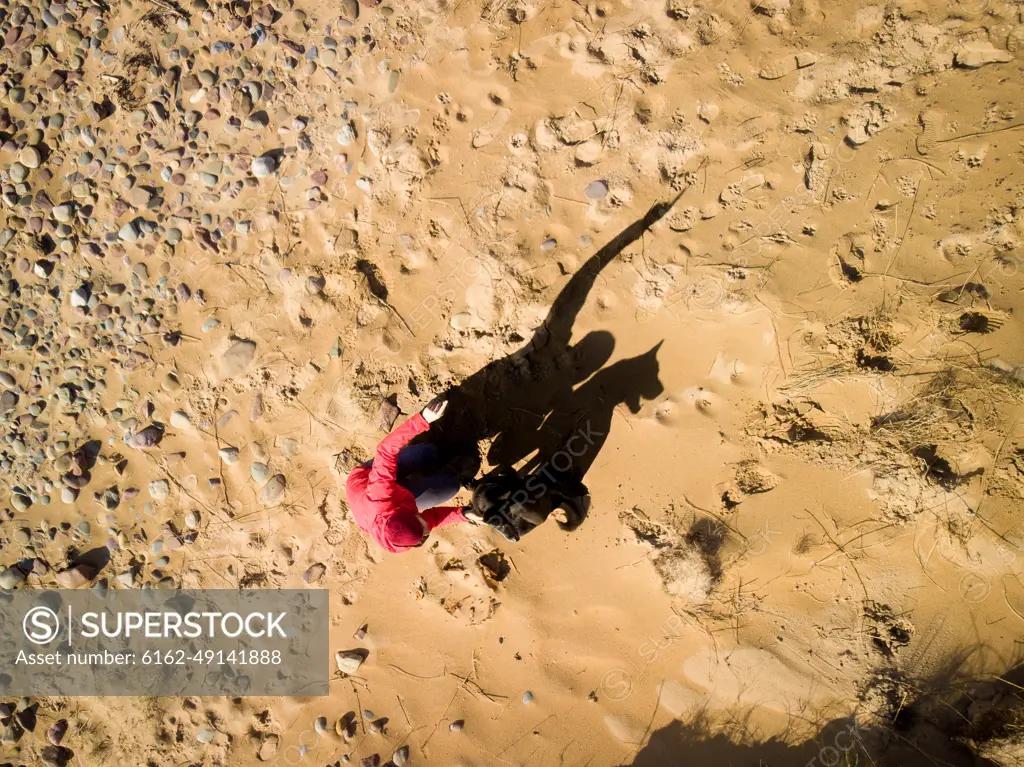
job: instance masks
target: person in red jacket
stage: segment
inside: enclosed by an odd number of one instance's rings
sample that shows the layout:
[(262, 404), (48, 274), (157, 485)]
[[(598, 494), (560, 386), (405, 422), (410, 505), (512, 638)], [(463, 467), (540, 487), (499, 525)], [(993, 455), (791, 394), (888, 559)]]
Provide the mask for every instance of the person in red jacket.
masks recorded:
[(350, 510), (358, 526), (387, 551), (399, 552), (423, 545), (431, 530), (467, 520), (462, 507), (439, 506), (454, 497), (462, 486), (462, 480), (454, 472), (431, 473), (440, 461), (436, 446), (427, 443), (412, 445), (406, 444), (415, 436), (428, 430), (445, 412), (447, 402), (438, 397), (392, 432), (377, 447), (374, 459), (353, 469), (346, 483), (346, 492)]

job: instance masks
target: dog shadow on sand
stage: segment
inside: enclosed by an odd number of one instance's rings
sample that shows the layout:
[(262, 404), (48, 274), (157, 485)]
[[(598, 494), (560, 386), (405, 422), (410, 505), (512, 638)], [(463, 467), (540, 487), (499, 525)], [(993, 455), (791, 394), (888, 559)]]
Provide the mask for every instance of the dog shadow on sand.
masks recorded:
[[(525, 460), (518, 474), (548, 477), (535, 492), (550, 490), (555, 484), (580, 486), (609, 436), (614, 410), (621, 403), (637, 414), (643, 401), (656, 398), (663, 393), (657, 357), (661, 342), (642, 354), (607, 365), (615, 347), (615, 337), (608, 331), (593, 331), (574, 344), (570, 344), (574, 323), (597, 279), (605, 267), (670, 211), (677, 198), (656, 204), (588, 259), (561, 290), (542, 325), (522, 349), (486, 365), (446, 394), (449, 404), (445, 417), (431, 431), (430, 440), (463, 468), (479, 465), (466, 456), (479, 457), (478, 442), (492, 439), (487, 455), (488, 463), (505, 470)], [(586, 510), (575, 521), (561, 527), (572, 529), (581, 522)]]

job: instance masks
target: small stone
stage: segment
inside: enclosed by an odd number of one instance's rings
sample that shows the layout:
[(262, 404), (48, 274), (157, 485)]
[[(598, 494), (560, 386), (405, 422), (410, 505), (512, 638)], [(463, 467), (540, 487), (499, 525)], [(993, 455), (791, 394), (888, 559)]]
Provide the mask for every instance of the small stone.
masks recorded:
[(268, 466), (264, 463), (260, 462), (253, 462), (250, 466), (250, 475), (254, 481), (261, 485), (266, 479), (269, 472)]
[(19, 494), (14, 494), (11, 498), (11, 503), (17, 511), (24, 512), (28, 510), (32, 503), (31, 499), (29, 497)]
[(275, 172), (277, 165), (276, 159), (270, 155), (263, 155), (252, 160), (251, 169), (253, 176), (259, 179), (270, 175)]
[(367, 720), (371, 720), (375, 719), (375, 715), (373, 711), (369, 709), (363, 709), (362, 714), (363, 718)]
[(226, 447), (218, 450), (218, 454), (222, 461), (229, 465), (235, 464), (238, 460), (239, 452), (237, 448), (233, 447)]
[(379, 767), (380, 763), (380, 758), (378, 754), (372, 754), (371, 756), (365, 757), (360, 760), (360, 767)]
[(598, 180), (590, 183), (584, 190), (584, 195), (587, 199), (596, 200), (604, 198), (608, 194), (609, 188), (607, 182), (602, 180)]
[(396, 767), (404, 767), (408, 760), (410, 748), (406, 745), (403, 745), (395, 751), (392, 757), (392, 761)]
[(212, 742), (216, 736), (217, 732), (210, 728), (203, 728), (198, 731), (196, 735), (196, 739), (198, 742), (206, 744)]
[(163, 436), (163, 430), (155, 424), (151, 424), (133, 435), (127, 442), (128, 446), (137, 449), (147, 449), (158, 445)]
[(169, 482), (165, 479), (151, 481), (149, 485), (149, 494), (154, 500), (161, 501), (166, 499), (169, 494)]
[(46, 733), (46, 738), (49, 743), (54, 746), (60, 746), (64, 736), (68, 729), (68, 722), (64, 719), (60, 719), (49, 728)]
[[(336, 661), (339, 671), (346, 674), (354, 674), (360, 667), (365, 660), (368, 654), (366, 650), (354, 650), (352, 651), (338, 651), (336, 654)], [(366, 716), (366, 710), (362, 713), (366, 719), (374, 719), (372, 712), (369, 712), (371, 716)]]
[(460, 312), (453, 316), (450, 321), (450, 324), (453, 329), (460, 331), (464, 331), (469, 329), (473, 323), (473, 315), (467, 312)]
[(88, 289), (84, 287), (81, 287), (71, 292), (69, 299), (71, 306), (76, 308), (85, 307), (88, 305), (90, 294)]
[(221, 324), (219, 320), (215, 317), (211, 317), (206, 319), (201, 327), (201, 331), (204, 333), (208, 333), (215, 329)]
[(314, 722), (314, 729), (317, 734), (322, 736), (326, 733), (328, 724), (327, 718), (322, 716), (317, 718)]
[(52, 214), (57, 221), (63, 223), (67, 223), (71, 221), (74, 213), (74, 207), (70, 202), (52, 207)]
[(63, 589), (77, 589), (89, 583), (96, 576), (96, 571), (88, 565), (80, 564), (69, 568), (55, 574), (56, 581), (58, 586)]
[(193, 529), (197, 528), (200, 522), (200, 515), (198, 511), (192, 510), (185, 515), (184, 522), (187, 528)]
[(172, 426), (177, 429), (186, 429), (192, 426), (189, 414), (180, 410), (176, 410), (170, 416), (169, 421)]
[(336, 135), (336, 139), (339, 144), (343, 146), (348, 146), (353, 142), (356, 136), (355, 129), (352, 123), (345, 123)]
[(285, 477), (281, 474), (275, 474), (262, 489), (260, 493), (260, 501), (265, 505), (270, 505), (278, 502), (284, 495), (287, 485)]
[(522, 699), (524, 704), (528, 705), (532, 703), (534, 699), (533, 693), (528, 690), (523, 695)]
[(0, 572), (0, 589), (12, 589), (24, 582), (26, 578), (26, 574), (16, 567), (10, 567)]
[(465, 724), (464, 720), (456, 720), (450, 723), (449, 729), (454, 732), (461, 732), (463, 729)]

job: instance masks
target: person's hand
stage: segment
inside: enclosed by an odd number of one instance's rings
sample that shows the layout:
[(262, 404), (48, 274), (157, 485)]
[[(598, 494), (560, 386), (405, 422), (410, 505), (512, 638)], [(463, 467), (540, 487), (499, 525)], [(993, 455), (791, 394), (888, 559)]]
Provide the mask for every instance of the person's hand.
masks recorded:
[(443, 397), (439, 395), (430, 401), (427, 406), (423, 409), (422, 414), (427, 423), (432, 423), (440, 419), (444, 413), (448, 403)]

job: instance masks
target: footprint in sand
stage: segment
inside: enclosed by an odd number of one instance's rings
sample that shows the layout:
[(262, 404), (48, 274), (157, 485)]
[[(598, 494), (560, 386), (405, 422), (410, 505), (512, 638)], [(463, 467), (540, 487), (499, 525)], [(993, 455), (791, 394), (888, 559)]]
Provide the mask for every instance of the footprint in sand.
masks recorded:
[(666, 680), (661, 685), (659, 695), (659, 702), (665, 709), (678, 718), (682, 717), (687, 714), (706, 705), (708, 698), (707, 693), (698, 691), (675, 680)]
[(684, 411), (678, 400), (671, 396), (668, 396), (654, 408), (654, 419), (659, 423), (668, 426), (677, 426)]
[(922, 126), (922, 132), (918, 137), (916, 141), (916, 146), (920, 155), (929, 155), (934, 149), (938, 141), (938, 128), (943, 118), (942, 113), (937, 110), (928, 109), (921, 112), (919, 116), (919, 120)]
[(492, 141), (508, 121), (511, 116), (511, 110), (503, 108), (499, 108), (487, 125), (475, 131), (472, 138), (472, 144), (473, 148), (477, 149), (487, 145)]
[(719, 352), (709, 372), (708, 377), (723, 383), (744, 386), (749, 383), (746, 365), (740, 360), (736, 358), (731, 358)]
[(713, 418), (718, 414), (719, 406), (719, 399), (717, 394), (704, 387), (698, 386), (686, 389), (683, 393), (684, 401), (694, 407), (700, 412), (705, 415)]

